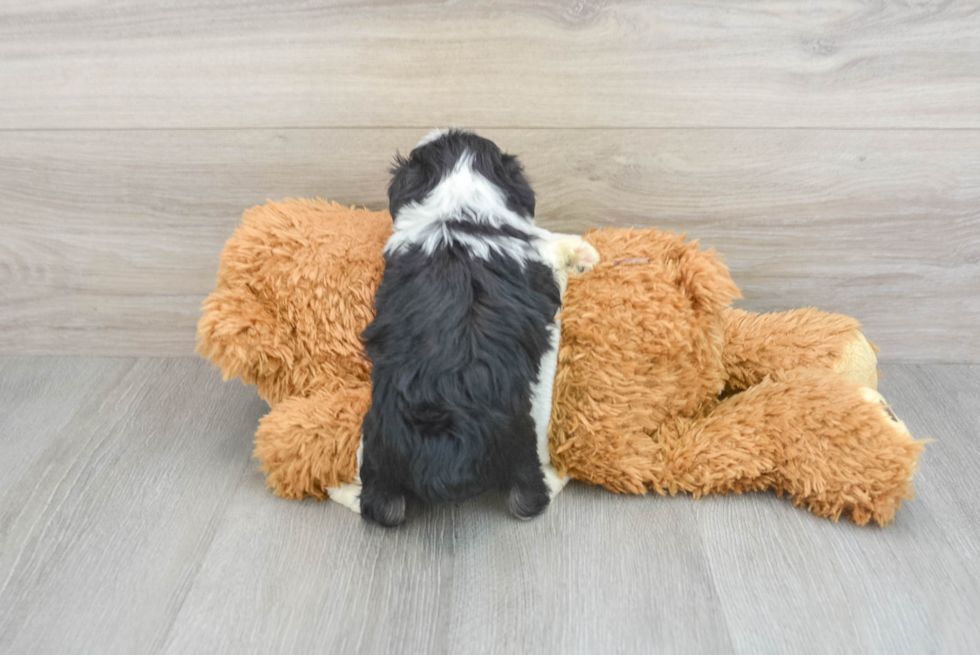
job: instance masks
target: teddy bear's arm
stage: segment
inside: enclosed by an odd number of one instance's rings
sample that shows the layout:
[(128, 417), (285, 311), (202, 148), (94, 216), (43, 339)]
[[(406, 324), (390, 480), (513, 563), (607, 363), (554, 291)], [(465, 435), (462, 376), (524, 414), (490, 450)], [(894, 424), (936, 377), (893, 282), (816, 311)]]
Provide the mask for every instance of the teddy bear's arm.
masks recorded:
[[(268, 486), (279, 496), (290, 499), (313, 497), (321, 500), (339, 491), (346, 493), (352, 489), (356, 501), (357, 469), (357, 455), (360, 443), (361, 421), (370, 404), (370, 385), (367, 381), (337, 378), (306, 397), (296, 396), (280, 402), (261, 420), (256, 435), (254, 455), (260, 462), (261, 470), (266, 473)], [(338, 502), (356, 508), (338, 497)]]
[(847, 316), (824, 312), (811, 308), (765, 314), (759, 314), (729, 308), (723, 311), (725, 331), (723, 362), (729, 378), (728, 387), (733, 391), (745, 389), (760, 382), (767, 376), (778, 377), (787, 372), (807, 368), (817, 368), (836, 372), (851, 382), (874, 389), (877, 385), (877, 361), (874, 353), (876, 348), (864, 337), (859, 321)]
[(273, 376), (281, 367), (292, 364), (293, 352), (282, 335), (286, 329), (278, 318), (268, 311), (249, 289), (242, 287), (224, 287), (218, 289), (205, 300), (197, 331), (197, 353), (209, 359), (222, 370), (224, 379), (241, 378), (245, 384), (259, 384), (260, 380)]

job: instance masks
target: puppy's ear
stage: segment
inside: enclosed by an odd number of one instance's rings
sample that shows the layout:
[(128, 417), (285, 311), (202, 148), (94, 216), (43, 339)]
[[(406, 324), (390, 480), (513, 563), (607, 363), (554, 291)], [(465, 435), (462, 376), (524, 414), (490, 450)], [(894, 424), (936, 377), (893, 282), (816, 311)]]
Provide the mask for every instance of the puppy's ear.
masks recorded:
[(414, 201), (420, 201), (431, 191), (432, 183), (432, 177), (421, 159), (412, 155), (407, 158), (397, 154), (390, 170), (392, 178), (388, 188), (389, 206), (389, 211), (393, 219), (397, 219), (397, 214), (404, 205)]
[(533, 218), (535, 213), (535, 195), (525, 176), (523, 167), (515, 155), (503, 154), (501, 158), (501, 181), (507, 193), (507, 199), (508, 208), (529, 218)]

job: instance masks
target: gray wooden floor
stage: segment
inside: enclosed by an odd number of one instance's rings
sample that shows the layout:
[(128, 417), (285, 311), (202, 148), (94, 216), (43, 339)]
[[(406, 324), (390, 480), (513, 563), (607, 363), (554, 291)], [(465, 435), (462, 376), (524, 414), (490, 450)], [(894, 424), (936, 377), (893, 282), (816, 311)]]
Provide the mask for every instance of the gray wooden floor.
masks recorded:
[(384, 531), (331, 503), (287, 502), (270, 495), (250, 456), (252, 434), (266, 406), (249, 387), (227, 383), (198, 359), (0, 357), (0, 576), (0, 653), (254, 653), (265, 652), (616, 653), (980, 653), (980, 453), (980, 365), (887, 365), (882, 390), (918, 437), (936, 439), (923, 456), (917, 496), (885, 530), (817, 519), (768, 494), (703, 499), (618, 496), (573, 484), (544, 516), (530, 523), (514, 522), (496, 497), (422, 511), (400, 530)]

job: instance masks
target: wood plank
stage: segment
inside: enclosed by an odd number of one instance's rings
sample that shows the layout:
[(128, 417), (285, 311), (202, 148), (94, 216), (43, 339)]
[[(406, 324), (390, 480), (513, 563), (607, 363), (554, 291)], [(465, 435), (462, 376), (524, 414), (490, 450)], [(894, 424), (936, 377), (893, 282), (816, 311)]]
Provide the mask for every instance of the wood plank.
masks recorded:
[[(917, 583), (922, 584), (931, 593), (917, 598), (935, 629), (940, 647), (937, 652), (972, 654), (980, 651), (980, 630), (963, 628), (975, 624), (975, 617), (980, 614), (980, 480), (975, 472), (980, 470), (980, 451), (977, 448), (977, 437), (980, 435), (980, 366), (931, 366), (886, 367), (888, 398), (894, 407), (901, 407), (907, 423), (918, 437), (935, 439), (924, 454), (917, 483), (917, 501), (924, 505), (920, 513), (929, 515), (935, 524), (936, 549), (921, 555), (933, 562), (936, 570), (931, 575), (938, 579), (925, 583), (918, 583), (918, 579), (928, 579), (928, 575), (917, 576)], [(932, 602), (933, 595), (942, 597)]]
[(374, 528), (335, 503), (287, 502), (272, 496), (250, 458), (250, 435), (265, 405), (238, 384), (224, 384), (200, 361), (22, 357), (0, 359), (0, 456), (7, 465), (0, 492), (0, 644), (2, 652), (105, 652), (186, 653), (349, 652), (786, 653), (866, 652), (974, 654), (980, 646), (980, 520), (975, 439), (980, 422), (980, 366), (886, 365), (882, 391), (917, 437), (938, 439), (927, 447), (917, 479), (918, 499), (904, 505), (893, 525), (880, 529), (818, 519), (767, 493), (704, 499), (619, 496), (573, 483), (537, 520), (522, 524), (509, 517), (499, 496), (434, 508), (415, 508), (403, 529)]
[(0, 457), (6, 466), (0, 491), (0, 650), (5, 653), (104, 652), (154, 652), (166, 637), (243, 472), (250, 469), (250, 436), (266, 406), (252, 391), (237, 384), (224, 384), (205, 362), (191, 360), (71, 359), (20, 358), (0, 361)]
[(0, 15), (0, 129), (399, 126), (467, 125), (489, 127), (980, 127), (980, 16), (973, 2), (916, 3), (827, 0), (813, 5), (775, 0), (714, 0), (692, 4), (685, 0), (536, 3), (490, 0), (459, 5), (440, 2), (393, 3), (382, 0), (296, 4), (280, 0), (191, 2), (50, 0), (4, 4)]
[[(911, 431), (919, 438), (935, 440), (926, 449), (922, 459), (922, 474), (916, 479), (917, 500), (928, 506), (947, 539), (947, 545), (957, 556), (976, 564), (974, 571), (980, 578), (980, 542), (975, 535), (980, 534), (980, 505), (975, 500), (980, 497), (980, 477), (974, 473), (980, 469), (980, 451), (975, 447), (980, 431), (980, 366), (886, 366), (886, 377), (882, 384), (890, 403), (901, 411)], [(965, 585), (968, 578), (958, 582)]]
[(834, 524), (801, 512), (783, 499), (761, 494), (727, 498), (712, 498), (697, 502), (697, 514), (714, 579), (738, 653), (790, 653), (878, 652), (901, 653), (976, 653), (980, 647), (980, 634), (974, 617), (980, 614), (980, 568), (976, 545), (980, 521), (976, 505), (978, 457), (974, 443), (980, 421), (980, 366), (909, 366), (887, 365), (881, 390), (917, 437), (940, 439), (926, 449), (916, 481), (917, 499), (902, 506), (895, 523), (884, 529), (860, 528), (846, 522)]
[[(78, 359), (51, 361), (46, 362), (22, 358), (0, 358), (0, 397), (2, 404), (0, 415), (0, 432), (4, 461), (13, 464), (0, 479), (0, 497), (16, 502), (6, 494), (18, 491), (30, 494), (39, 481), (23, 478), (27, 464), (50, 456), (59, 449), (52, 446), (77, 418), (81, 410), (111, 391), (118, 381), (131, 367), (131, 361), (124, 359)], [(0, 568), (0, 580), (5, 575), (5, 569)]]
[[(812, 305), (857, 316), (888, 361), (980, 361), (976, 327), (980, 322), (980, 131), (744, 130), (505, 130), (483, 131), (507, 149), (522, 155), (539, 197), (538, 224), (554, 229), (581, 231), (590, 226), (655, 226), (685, 232), (722, 252), (746, 298), (739, 305), (758, 312)], [(418, 130), (267, 130), (64, 132), (0, 132), (0, 353), (77, 353), (177, 355), (191, 353), (199, 304), (213, 287), (218, 255), (244, 209), (272, 198), (319, 196), (378, 209), (385, 207), (386, 170), (395, 149), (409, 150), (421, 135)]]
[(460, 505), (414, 509), (404, 529), (386, 531), (370, 525), (337, 504), (287, 503), (270, 495), (257, 475), (244, 478), (233, 506), (172, 629), (163, 653), (324, 652), (403, 653), (442, 652), (466, 654), (502, 652), (541, 653), (651, 652), (732, 653), (689, 502), (661, 502), (648, 498), (618, 498), (596, 489), (570, 487), (545, 515), (527, 524), (510, 518), (500, 498), (487, 497)]
[(275, 497), (266, 488), (262, 476), (253, 468), (241, 481), (228, 514), (162, 649), (163, 654), (306, 652), (341, 653), (407, 653), (452, 652), (439, 647), (445, 640), (446, 588), (452, 578), (455, 539), (451, 506), (436, 509), (423, 520), (410, 521), (403, 530), (389, 531), (363, 522), (358, 515), (335, 503), (289, 502)]
[(599, 488), (573, 484), (563, 491), (544, 515), (525, 525), (508, 520), (503, 500), (495, 499), (484, 508), (475, 503), (462, 505), (456, 527), (457, 551), (453, 578), (447, 652), (456, 653), (688, 653), (730, 653), (734, 651), (695, 518), (694, 507), (689, 498), (617, 496)]

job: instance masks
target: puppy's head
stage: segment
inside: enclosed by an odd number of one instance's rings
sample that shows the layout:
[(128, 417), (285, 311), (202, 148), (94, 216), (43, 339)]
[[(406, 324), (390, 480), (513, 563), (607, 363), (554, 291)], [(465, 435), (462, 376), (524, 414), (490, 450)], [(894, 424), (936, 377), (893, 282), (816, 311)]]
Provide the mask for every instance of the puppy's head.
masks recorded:
[(391, 170), (392, 178), (388, 189), (390, 214), (397, 221), (399, 211), (407, 204), (414, 202), (421, 203), (438, 184), (455, 170), (463, 157), (470, 158), (473, 171), (483, 177), (503, 194), (508, 209), (529, 220), (534, 217), (535, 203), (534, 193), (524, 175), (522, 166), (515, 156), (503, 153), (495, 143), (473, 133), (455, 129), (434, 131), (425, 137), (411, 152), (408, 157), (396, 156), (394, 165)]

